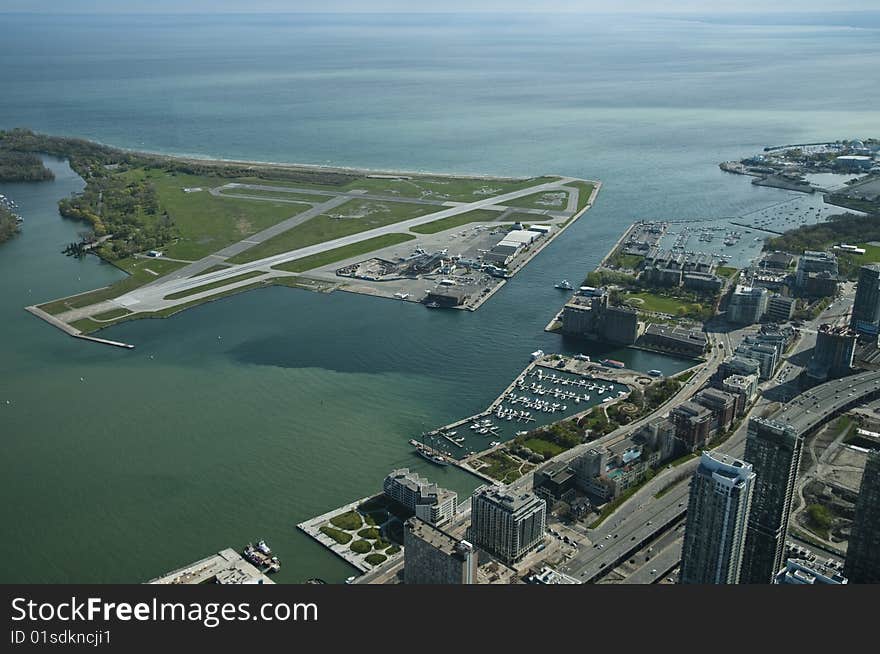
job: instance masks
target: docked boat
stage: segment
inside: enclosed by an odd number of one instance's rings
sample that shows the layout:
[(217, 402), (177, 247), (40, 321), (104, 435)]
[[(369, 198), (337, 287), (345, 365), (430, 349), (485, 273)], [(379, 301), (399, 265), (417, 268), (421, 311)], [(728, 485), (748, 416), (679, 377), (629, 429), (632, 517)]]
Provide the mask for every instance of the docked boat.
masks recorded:
[(262, 572), (267, 573), (273, 573), (279, 571), (281, 566), (280, 561), (277, 556), (272, 556), (270, 549), (264, 540), (260, 540), (256, 546), (252, 543), (249, 543), (242, 553), (243, 558)]
[(555, 288), (562, 290), (568, 291), (573, 290), (573, 286), (571, 284), (567, 279), (563, 279), (563, 280), (555, 285)]
[(532, 352), (530, 356), (532, 361), (536, 361), (544, 356), (544, 351), (539, 349), (533, 352)]
[(617, 360), (609, 359), (604, 359), (600, 362), (606, 366), (616, 368), (625, 368), (625, 363)]
[(440, 305), (436, 302), (431, 302), (424, 305), (428, 308), (435, 309), (440, 307)]
[(647, 371), (649, 375), (657, 377), (659, 377), (663, 375), (662, 371), (657, 369), (653, 369)]
[(449, 461), (441, 455), (437, 454), (423, 444), (413, 439), (409, 442), (415, 447), (418, 454), (427, 460), (437, 465), (444, 466), (449, 465)]

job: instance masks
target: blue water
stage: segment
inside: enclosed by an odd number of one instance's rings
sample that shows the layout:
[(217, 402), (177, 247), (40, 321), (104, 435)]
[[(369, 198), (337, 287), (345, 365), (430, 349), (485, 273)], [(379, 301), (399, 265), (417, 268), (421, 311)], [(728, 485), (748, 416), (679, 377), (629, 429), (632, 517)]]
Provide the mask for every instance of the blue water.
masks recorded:
[[(377, 490), (388, 470), (407, 464), (464, 493), (477, 482), (457, 470), (435, 468), (413, 455), (406, 441), (416, 433), (483, 409), (526, 364), (529, 351), (585, 350), (541, 330), (560, 305), (554, 282), (583, 277), (633, 219), (739, 217), (795, 196), (719, 172), (717, 162), (753, 153), (768, 144), (878, 135), (876, 65), (880, 57), (877, 23), (862, 18), (797, 24), (616, 17), (465, 16), (49, 17), (0, 15), (0, 127), (25, 126), (52, 133), (82, 136), (124, 147), (190, 155), (400, 169), (520, 175), (554, 173), (601, 179), (605, 185), (594, 207), (475, 314), (425, 311), (422, 307), (341, 293), (321, 295), (281, 287), (257, 291), (190, 310), (168, 320), (138, 321), (107, 330), (105, 335), (138, 345), (130, 352), (79, 343), (27, 315), (22, 306), (111, 282), (122, 274), (91, 259), (79, 262), (57, 253), (82, 227), (59, 219), (54, 203), (82, 185), (63, 162), (51, 162), (57, 181), (42, 185), (0, 185), (23, 209), (25, 232), (0, 248), (0, 440), (5, 454), (0, 461), (0, 582), (140, 581), (223, 548), (266, 536), (285, 562), (279, 581), (297, 582), (314, 574), (338, 582), (352, 570), (293, 528), (300, 521)], [(595, 348), (586, 352), (621, 359), (641, 370), (688, 365), (647, 353)]]

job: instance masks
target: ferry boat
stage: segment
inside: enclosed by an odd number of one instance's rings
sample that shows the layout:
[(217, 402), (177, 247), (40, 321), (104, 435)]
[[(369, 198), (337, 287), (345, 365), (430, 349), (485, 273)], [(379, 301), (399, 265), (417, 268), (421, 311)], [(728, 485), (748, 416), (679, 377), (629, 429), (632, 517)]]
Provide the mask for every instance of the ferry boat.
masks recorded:
[(531, 356), (531, 361), (535, 361), (543, 357), (544, 355), (544, 351), (539, 349), (531, 353), (530, 358)]
[(563, 280), (555, 285), (556, 289), (564, 290), (568, 291), (573, 290), (573, 286), (571, 284), (567, 279), (563, 279)]
[(652, 369), (647, 371), (649, 375), (657, 377), (663, 376), (663, 374), (661, 370), (656, 369)]
[(269, 573), (277, 572), (281, 566), (280, 561), (277, 556), (272, 556), (270, 549), (264, 540), (260, 540), (256, 546), (251, 543), (249, 543), (242, 553), (244, 559), (256, 567), (262, 572)]
[(625, 368), (625, 363), (617, 360), (609, 359), (604, 359), (600, 362), (606, 366), (616, 368)]

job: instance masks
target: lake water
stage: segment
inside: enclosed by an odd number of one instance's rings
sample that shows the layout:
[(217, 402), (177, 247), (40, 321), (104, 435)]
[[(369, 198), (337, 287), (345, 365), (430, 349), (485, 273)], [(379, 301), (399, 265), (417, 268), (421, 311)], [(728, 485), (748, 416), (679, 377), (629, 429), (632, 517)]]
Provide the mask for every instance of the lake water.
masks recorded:
[(717, 169), (718, 161), (743, 157), (769, 144), (876, 136), (878, 22), (873, 28), (738, 24), (728, 22), (595, 17), (353, 16), (74, 18), (3, 16), (6, 32), (0, 43), (0, 86), (0, 127), (25, 126), (52, 133), (82, 136), (124, 147), (203, 156), (448, 172), (523, 175), (557, 173), (604, 180), (596, 206), (476, 313), (426, 311), (421, 306), (342, 293), (324, 295), (284, 288), (264, 289), (206, 305), (166, 320), (129, 322), (101, 334), (137, 345), (130, 352), (76, 341), (26, 314), (21, 307), (109, 283), (122, 275), (112, 266), (59, 254), (83, 226), (60, 219), (55, 202), (83, 185), (63, 162), (51, 161), (57, 180), (42, 185), (0, 185), (20, 206), (26, 225), (20, 237), (0, 247), (0, 490), (0, 580), (7, 582), (138, 582), (225, 548), (264, 536), (283, 559), (280, 582), (298, 582), (312, 575), (339, 582), (353, 570), (296, 530), (295, 523), (380, 489), (382, 477), (394, 467), (410, 466), (465, 494), (477, 481), (457, 470), (432, 467), (410, 451), (412, 435), (483, 409), (525, 365), (532, 350), (581, 352), (621, 359), (642, 370), (687, 364), (644, 352), (582, 347), (541, 331), (562, 301), (554, 282), (579, 279), (598, 262), (628, 223), (639, 218), (709, 218), (742, 216), (796, 197), (787, 191), (757, 187)]

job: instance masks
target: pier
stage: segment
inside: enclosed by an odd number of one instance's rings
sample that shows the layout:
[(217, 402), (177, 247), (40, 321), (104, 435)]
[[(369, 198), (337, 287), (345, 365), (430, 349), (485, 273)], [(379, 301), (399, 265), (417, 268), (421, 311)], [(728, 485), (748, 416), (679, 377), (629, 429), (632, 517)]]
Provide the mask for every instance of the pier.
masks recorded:
[(232, 584), (271, 584), (275, 583), (253, 565), (248, 562), (235, 550), (228, 548), (215, 554), (151, 580), (148, 584), (171, 585), (195, 585), (207, 583)]
[(134, 345), (121, 342), (86, 335), (79, 330), (60, 320), (36, 306), (26, 306), (25, 310), (55, 327), (72, 337), (97, 343), (127, 349), (134, 349)]
[[(558, 359), (550, 359), (546, 357), (530, 362), (492, 402), (486, 410), (429, 431), (424, 435), (433, 437), (442, 436), (460, 448), (464, 446), (448, 437), (448, 433), (494, 416), (501, 405), (517, 388), (520, 381), (532, 374), (537, 369), (547, 370), (550, 374), (560, 372), (581, 377), (589, 377), (590, 381), (597, 383), (618, 384), (628, 388), (644, 386), (651, 383), (651, 378), (639, 372), (628, 369), (611, 369), (597, 362), (579, 361), (570, 357), (560, 355)], [(471, 466), (471, 463), (489, 453), (504, 447), (511, 438), (503, 439), (503, 435), (498, 434), (498, 444), (470, 453), (460, 459), (456, 459), (448, 453), (422, 441), (417, 441), (429, 451), (445, 458), (449, 463), (494, 485), (500, 482)], [(577, 419), (587, 414), (598, 406), (607, 406), (606, 401), (598, 404), (593, 404), (573, 414), (563, 414), (555, 421)], [(606, 396), (615, 400), (621, 399), (616, 395)], [(564, 362), (564, 367), (557, 368), (560, 361)], [(536, 422), (533, 418), (526, 424)]]

